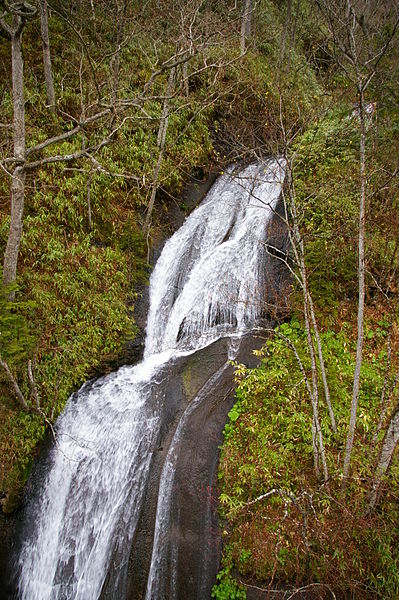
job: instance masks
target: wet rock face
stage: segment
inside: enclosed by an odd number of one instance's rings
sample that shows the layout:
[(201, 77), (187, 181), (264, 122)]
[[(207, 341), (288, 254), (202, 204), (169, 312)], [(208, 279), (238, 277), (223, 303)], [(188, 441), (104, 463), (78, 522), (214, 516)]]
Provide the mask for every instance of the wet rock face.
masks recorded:
[[(173, 484), (169, 529), (163, 533), (167, 536), (167, 552), (169, 564), (169, 583), (177, 577), (178, 598), (192, 598), (209, 597), (214, 578), (219, 554), (214, 482), (217, 468), (217, 448), (221, 441), (221, 430), (232, 401), (230, 392), (231, 386), (232, 367), (228, 367), (219, 381), (216, 389), (206, 396), (196, 410), (191, 414), (177, 448), (178, 457)], [(129, 565), (129, 578), (127, 598), (133, 600), (145, 597), (151, 559), (160, 475), (174, 434), (184, 411), (208, 381), (226, 361), (227, 340), (220, 340), (211, 346), (186, 359), (179, 359), (174, 366), (172, 375), (166, 382), (166, 398), (170, 399), (165, 408), (163, 426), (158, 453), (151, 468), (151, 476), (138, 529), (138, 535), (132, 548)], [(197, 595), (198, 586), (209, 588), (209, 595)], [(173, 597), (166, 581), (165, 598)], [(218, 402), (221, 397), (225, 402)], [(202, 563), (207, 562), (206, 569)]]
[[(127, 589), (127, 599), (137, 600), (145, 597), (153, 543), (156, 507), (158, 496), (160, 475), (173, 435), (185, 409), (202, 393), (201, 401), (190, 414), (176, 449), (177, 459), (172, 494), (169, 527), (163, 534), (166, 538), (167, 549), (168, 575), (164, 577), (162, 597), (166, 600), (176, 598), (209, 599), (219, 566), (221, 540), (217, 510), (217, 469), (223, 428), (227, 420), (227, 415), (234, 402), (233, 368), (229, 363), (225, 369), (228, 341), (223, 339), (187, 358), (178, 359), (173, 367), (173, 375), (163, 382), (166, 386), (165, 395), (169, 400), (165, 406), (164, 425), (159, 447), (151, 468), (151, 477), (147, 491), (137, 536), (132, 547), (129, 563)], [(250, 365), (254, 363), (252, 349), (259, 347), (264, 340), (249, 336), (242, 340), (238, 359)], [(103, 592), (102, 598), (111, 599), (115, 591), (111, 578)], [(217, 375), (211, 386), (206, 383)]]

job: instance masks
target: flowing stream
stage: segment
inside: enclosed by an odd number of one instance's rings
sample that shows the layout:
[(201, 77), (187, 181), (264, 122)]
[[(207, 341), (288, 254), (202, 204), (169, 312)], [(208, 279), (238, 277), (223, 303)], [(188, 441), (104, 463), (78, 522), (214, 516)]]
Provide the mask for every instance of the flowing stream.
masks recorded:
[[(161, 600), (178, 597), (176, 568), (177, 550), (164, 534), (170, 527), (170, 510), (176, 462), (183, 433), (190, 416), (236, 355), (241, 336), (255, 325), (262, 313), (265, 282), (264, 257), (269, 223), (280, 195), (284, 171), (280, 161), (272, 160), (263, 165), (251, 165), (238, 172), (231, 169), (218, 179), (202, 203), (186, 220), (182, 227), (167, 241), (150, 279), (150, 305), (147, 326), (144, 361), (132, 367), (124, 367), (104, 378), (84, 385), (68, 402), (64, 412), (56, 423), (56, 442), (50, 453), (48, 471), (25, 519), (29, 521), (31, 531), (23, 541), (18, 560), (18, 597), (25, 600), (97, 600), (102, 595), (111, 560), (119, 566), (113, 580), (115, 600), (126, 597), (118, 590), (125, 589), (130, 549), (137, 533), (153, 458), (160, 443), (166, 399), (162, 382), (173, 376), (173, 365), (182, 357), (190, 356), (220, 338), (229, 338), (228, 349), (223, 363), (184, 409), (171, 436), (161, 470), (151, 558), (145, 593), (146, 600)], [(198, 600), (205, 597), (198, 583)]]

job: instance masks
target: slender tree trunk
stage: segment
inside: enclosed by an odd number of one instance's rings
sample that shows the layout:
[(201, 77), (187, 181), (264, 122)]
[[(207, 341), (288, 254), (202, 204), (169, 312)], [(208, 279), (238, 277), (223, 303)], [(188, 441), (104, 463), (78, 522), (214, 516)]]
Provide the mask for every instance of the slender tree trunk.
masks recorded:
[(175, 68), (172, 68), (169, 75), (168, 83), (161, 118), (158, 134), (157, 142), (159, 150), (158, 158), (153, 173), (153, 182), (150, 200), (147, 207), (147, 212), (145, 222), (145, 229), (149, 230), (158, 184), (159, 175), (164, 153), (169, 117), (169, 109), (170, 97), (173, 91), (175, 72)]
[(391, 322), (387, 342), (387, 358), (383, 385), (381, 395), (379, 420), (375, 431), (373, 435), (372, 444), (372, 450), (378, 440), (378, 436), (383, 426), (389, 406), (390, 399), (395, 389), (399, 375), (399, 372), (397, 373), (391, 390), (388, 390), (389, 377), (391, 365), (392, 351), (391, 340), (393, 323)]
[[(316, 355), (312, 336), (311, 323), (317, 327), (313, 309), (313, 305), (308, 287), (305, 259), (304, 243), (299, 230), (292, 176), (292, 169), (290, 168), (289, 176), (290, 178), (288, 185), (290, 205), (290, 211), (293, 223), (292, 230), (288, 229), (292, 249), (293, 249), (295, 260), (298, 266), (300, 274), (299, 282), (302, 288), (303, 295), (305, 328), (311, 364), (312, 382), (312, 387), (310, 395), (313, 415), (312, 426), (312, 435), (316, 476), (319, 477), (318, 457), (320, 456), (323, 468), (324, 480), (328, 481), (328, 469), (319, 415), (319, 399), (317, 369)], [(286, 210), (286, 217), (288, 223), (288, 213)], [(321, 344), (319, 348), (321, 355), (322, 353)], [(317, 440), (318, 450), (316, 447), (316, 438)], [(288, 158), (286, 163), (290, 165)]]
[(349, 471), (354, 439), (360, 386), (360, 374), (362, 362), (364, 326), (365, 284), (365, 213), (366, 191), (366, 134), (365, 113), (363, 84), (360, 81), (358, 85), (359, 97), (360, 127), (360, 187), (359, 210), (358, 262), (358, 307), (357, 326), (358, 328), (356, 358), (353, 386), (350, 419), (347, 437), (343, 474), (343, 490), (345, 487)]
[(319, 395), (318, 388), (317, 367), (315, 350), (311, 332), (309, 301), (309, 296), (307, 290), (307, 285), (306, 270), (304, 260), (302, 260), (300, 268), (302, 280), (304, 283), (304, 306), (305, 328), (311, 361), (312, 383), (312, 406), (314, 425), (316, 430), (320, 454), (323, 468), (323, 472), (325, 481), (328, 481), (328, 469), (326, 459), (324, 444), (319, 415)]
[[(314, 468), (317, 481), (320, 479), (319, 456), (319, 452), (317, 434), (317, 428), (314, 415), (313, 414), (312, 421), (312, 440), (313, 458)], [(312, 406), (313, 408), (313, 400), (312, 395), (310, 395)]]
[[(301, 275), (296, 277), (304, 296), (304, 302), (305, 318), (311, 321), (316, 340), (318, 355), (324, 390), (325, 397), (333, 430), (335, 434), (337, 430), (335, 417), (331, 401), (324, 360), (321, 340), (317, 324), (312, 297), (308, 286), (305, 259), (305, 249), (303, 240), (298, 225), (298, 219), (295, 200), (295, 192), (293, 184), (292, 169), (292, 165), (286, 156), (287, 165), (290, 165), (289, 170), (289, 198), (290, 206), (288, 211), (285, 201), (285, 223), (289, 223), (289, 212), (293, 222), (288, 228), (291, 247), (294, 253), (294, 257)], [(313, 340), (310, 336), (312, 347), (309, 348), (310, 353), (314, 352)], [(310, 321), (308, 324), (309, 331), (311, 330)]]
[(313, 330), (315, 335), (318, 353), (320, 368), (322, 376), (323, 385), (326, 402), (330, 417), (332, 428), (334, 433), (337, 433), (337, 429), (335, 417), (331, 401), (326, 371), (321, 340), (319, 332), (315, 315), (314, 307), (312, 298), (308, 290), (308, 298), (310, 314), (313, 326)]
[(399, 380), (399, 370), (395, 376), (393, 382), (389, 391), (386, 397), (386, 399), (382, 393), (381, 409), (380, 416), (376, 431), (373, 437), (373, 444), (374, 446), (378, 438), (378, 435), (382, 428), (384, 424), (388, 410), (391, 398), (394, 392)]
[(241, 44), (241, 54), (243, 55), (246, 50), (246, 40), (250, 37), (251, 33), (252, 16), (253, 6), (253, 0), (244, 0), (243, 12), (241, 24), (241, 36), (240, 40)]
[(47, 0), (40, 0), (40, 10), (41, 34), (43, 50), (43, 58), (45, 79), (46, 87), (47, 103), (50, 109), (53, 111), (55, 110), (55, 95), (52, 71), (50, 47), (48, 24), (48, 13)]
[(399, 404), (395, 410), (390, 420), (389, 424), (381, 449), (372, 485), (369, 501), (369, 510), (373, 511), (377, 502), (382, 480), (388, 469), (391, 463), (392, 458), (399, 441)]
[(186, 97), (189, 97), (189, 83), (188, 66), (188, 62), (184, 62), (182, 67), (183, 77), (183, 82), (184, 90)]
[[(3, 285), (6, 286), (13, 284), (16, 280), (19, 249), (22, 236), (22, 229), (24, 205), (25, 187), (25, 171), (23, 166), (15, 168), (12, 176), (11, 193), (11, 216), (10, 227), (4, 256), (3, 277)], [(10, 300), (14, 300), (14, 294), (12, 291), (9, 296)]]
[(89, 231), (92, 231), (93, 227), (92, 221), (92, 217), (91, 196), (91, 185), (93, 177), (91, 174), (87, 182), (87, 198), (88, 218), (88, 225)]
[(117, 18), (116, 28), (117, 26), (116, 35), (116, 52), (114, 56), (112, 68), (112, 101), (114, 105), (118, 96), (119, 82), (120, 64), (121, 44), (122, 44), (125, 27), (126, 15), (128, 2), (126, 0), (117, 2)]
[[(25, 115), (23, 81), (22, 31), (22, 24), (19, 17), (15, 16), (13, 33), (11, 41), (12, 53), (12, 84), (14, 117), (13, 121), (14, 143), (14, 157), (16, 161), (16, 166), (13, 171), (11, 189), (11, 217), (10, 228), (5, 252), (3, 270), (3, 285), (8, 286), (16, 281), (17, 267), (20, 243), (21, 242), (25, 191), (25, 167), (24, 169), (26, 151), (25, 142)], [(15, 295), (11, 293), (10, 297), (11, 301)]]

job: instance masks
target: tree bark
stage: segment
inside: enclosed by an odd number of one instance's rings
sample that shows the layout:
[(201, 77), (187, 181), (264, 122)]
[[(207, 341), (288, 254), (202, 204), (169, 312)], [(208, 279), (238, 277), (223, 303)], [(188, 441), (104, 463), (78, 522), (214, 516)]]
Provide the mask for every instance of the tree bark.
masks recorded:
[(18, 384), (11, 371), (7, 362), (0, 356), (0, 365), (4, 370), (6, 374), (8, 379), (11, 384), (14, 391), (15, 395), (24, 411), (28, 411), (30, 410), (27, 404)]
[[(22, 30), (23, 24), (20, 16), (14, 16), (13, 28), (11, 41), (12, 61), (12, 86), (14, 115), (13, 120), (14, 152), (14, 157), (16, 164), (12, 175), (11, 194), (11, 217), (10, 228), (5, 252), (3, 270), (3, 285), (7, 286), (15, 282), (16, 278), (19, 249), (22, 236), (22, 230), (25, 190), (25, 161), (26, 155), (25, 132), (25, 114), (23, 80)], [(14, 293), (10, 292), (10, 300), (14, 299)]]
[(170, 97), (173, 91), (175, 72), (175, 67), (173, 67), (170, 72), (166, 91), (158, 134), (157, 143), (159, 148), (159, 152), (153, 175), (153, 182), (150, 200), (147, 207), (147, 212), (145, 222), (145, 230), (148, 231), (150, 226), (151, 220), (158, 184), (159, 175), (164, 153), (169, 117), (169, 107)]
[(114, 105), (118, 97), (119, 82), (120, 64), (121, 44), (122, 44), (125, 27), (126, 16), (128, 3), (127, 0), (117, 2), (116, 45), (116, 51), (113, 59), (112, 72), (112, 101)]
[(360, 374), (362, 362), (364, 329), (365, 284), (365, 214), (366, 192), (366, 133), (365, 110), (363, 82), (359, 82), (358, 86), (359, 98), (360, 136), (360, 184), (359, 207), (358, 262), (358, 305), (357, 328), (358, 328), (356, 358), (353, 386), (350, 419), (349, 423), (344, 461), (343, 478), (343, 489), (345, 488), (347, 479), (348, 478), (356, 424), (357, 410), (360, 387)]
[[(12, 285), (16, 280), (18, 259), (23, 227), (22, 226), (23, 220), (25, 189), (25, 171), (23, 166), (15, 168), (12, 176), (11, 195), (11, 216), (10, 227), (4, 256), (3, 275), (3, 285), (6, 286)], [(15, 293), (10, 291), (9, 298), (11, 301), (14, 299)]]
[(244, 0), (243, 12), (241, 24), (241, 36), (240, 40), (241, 44), (241, 54), (243, 55), (246, 50), (246, 42), (249, 37), (251, 33), (252, 16), (253, 6), (253, 0)]
[(48, 13), (47, 0), (40, 0), (40, 10), (41, 34), (43, 50), (43, 59), (45, 79), (46, 87), (47, 103), (50, 109), (53, 111), (55, 110), (55, 95), (52, 71), (49, 35), (48, 24)]
[(323, 468), (324, 480), (328, 482), (328, 469), (326, 459), (324, 444), (319, 415), (319, 395), (318, 388), (317, 367), (315, 350), (311, 332), (309, 298), (305, 263), (302, 256), (300, 267), (302, 281), (304, 282), (304, 289), (303, 293), (304, 299), (304, 308), (305, 328), (309, 352), (311, 361), (312, 383), (312, 393), (311, 397), (314, 425), (316, 431), (321, 459)]
[(321, 339), (318, 328), (314, 309), (313, 300), (308, 289), (308, 298), (310, 314), (313, 326), (314, 335), (315, 335), (318, 353), (320, 368), (322, 376), (323, 385), (325, 397), (326, 402), (330, 417), (332, 428), (334, 433), (337, 434), (337, 429), (334, 411), (332, 406), (326, 372), (324, 359)]
[(369, 510), (373, 511), (376, 505), (383, 477), (386, 473), (391, 463), (392, 458), (399, 441), (399, 404), (395, 410), (390, 420), (389, 424), (381, 449), (372, 485), (369, 501)]

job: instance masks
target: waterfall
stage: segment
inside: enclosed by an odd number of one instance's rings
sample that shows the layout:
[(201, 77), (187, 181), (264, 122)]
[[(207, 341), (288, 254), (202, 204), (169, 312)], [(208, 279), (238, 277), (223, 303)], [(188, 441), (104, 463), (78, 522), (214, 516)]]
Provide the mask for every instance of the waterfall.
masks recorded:
[(123, 367), (113, 374), (85, 385), (70, 398), (55, 427), (56, 441), (50, 453), (48, 472), (25, 517), (34, 531), (23, 540), (18, 559), (18, 597), (25, 600), (95, 600), (101, 597), (111, 558), (119, 566), (114, 577), (116, 589), (122, 589), (125, 584), (130, 548), (137, 532), (153, 458), (162, 440), (163, 414), (167, 401), (164, 384), (177, 360), (191, 355), (222, 337), (229, 337), (230, 355), (182, 413), (171, 438), (161, 472), (151, 561), (147, 585), (146, 600), (160, 600), (177, 597), (175, 577), (166, 571), (176, 558), (176, 549), (165, 541), (177, 452), (187, 420), (225, 369), (229, 358), (234, 358), (238, 339), (255, 325), (261, 314), (265, 286), (264, 257), (269, 223), (280, 195), (284, 171), (281, 161), (271, 160), (263, 165), (251, 165), (239, 171), (232, 167), (218, 179), (202, 203), (186, 220), (182, 227), (167, 241), (150, 279), (150, 306), (147, 325), (144, 361), (132, 367)]

